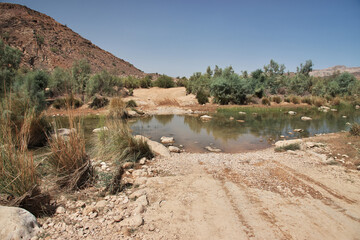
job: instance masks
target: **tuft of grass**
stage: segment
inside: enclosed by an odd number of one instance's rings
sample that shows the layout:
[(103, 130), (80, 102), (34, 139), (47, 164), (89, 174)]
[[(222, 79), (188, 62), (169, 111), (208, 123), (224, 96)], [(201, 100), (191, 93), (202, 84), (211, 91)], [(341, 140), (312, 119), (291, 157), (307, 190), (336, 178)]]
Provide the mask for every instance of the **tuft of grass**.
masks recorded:
[(109, 102), (108, 98), (99, 96), (94, 96), (89, 106), (90, 108), (97, 109), (107, 106), (109, 103)]
[(126, 104), (126, 108), (132, 108), (137, 107), (137, 103), (133, 100), (129, 100)]
[(110, 100), (109, 109), (109, 117), (124, 119), (128, 118), (128, 114), (126, 110), (126, 105), (122, 99), (121, 97), (115, 97)]
[(285, 145), (287, 146), (279, 147), (275, 148), (275, 151), (278, 152), (283, 152), (289, 150), (295, 151), (296, 150), (300, 150), (300, 144), (298, 143), (292, 143), (294, 144)]
[(180, 106), (180, 105), (176, 99), (164, 98), (166, 99), (159, 100), (157, 103), (158, 106)]
[(284, 98), (284, 102), (286, 102), (290, 103), (291, 102), (291, 98), (287, 96), (285, 97)]
[(94, 152), (96, 156), (101, 157), (104, 161), (108, 160), (115, 161), (120, 164), (127, 162), (136, 162), (142, 158), (145, 157), (149, 159), (153, 157), (152, 151), (148, 145), (144, 140), (140, 139), (135, 139), (132, 135), (130, 130), (127, 124), (122, 121), (116, 120), (108, 120), (106, 125), (109, 130), (104, 130), (95, 135), (93, 140), (94, 146)]
[(312, 98), (308, 96), (306, 96), (302, 98), (301, 101), (303, 103), (305, 103), (309, 105), (312, 105)]
[(295, 104), (299, 104), (300, 102), (300, 97), (298, 96), (292, 95), (294, 96), (290, 96), (290, 101)]
[(271, 105), (270, 101), (267, 97), (263, 97), (261, 100), (261, 103), (264, 105), (269, 105), (267, 106)]
[(323, 106), (326, 102), (327, 101), (323, 98), (319, 97), (313, 97), (312, 99), (313, 105), (315, 105), (317, 107)]
[(69, 119), (69, 123), (70, 129), (69, 134), (65, 136), (60, 134), (55, 123), (55, 133), (48, 141), (51, 153), (49, 157), (49, 162), (55, 175), (58, 177), (57, 184), (62, 188), (70, 190), (76, 190), (84, 187), (93, 179), (94, 171), (90, 159), (85, 150), (85, 139), (82, 130), (82, 125), (80, 119), (77, 124), (70, 114)]
[(354, 136), (360, 136), (360, 124), (356, 123), (354, 123), (353, 125), (352, 123), (351, 129), (350, 127), (349, 133)]
[(67, 109), (71, 108), (74, 109), (78, 108), (82, 106), (82, 101), (73, 97), (75, 96), (71, 95), (70, 96), (62, 98), (56, 98), (52, 105), (57, 109)]
[(272, 101), (278, 104), (282, 102), (282, 100), (280, 96), (273, 96), (272, 99)]

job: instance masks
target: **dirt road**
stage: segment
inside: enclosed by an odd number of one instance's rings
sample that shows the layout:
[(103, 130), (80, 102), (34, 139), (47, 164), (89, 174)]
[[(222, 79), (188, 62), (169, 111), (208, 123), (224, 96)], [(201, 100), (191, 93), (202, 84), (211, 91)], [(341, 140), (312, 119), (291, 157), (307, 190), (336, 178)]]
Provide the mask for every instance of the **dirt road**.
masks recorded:
[[(147, 188), (150, 204), (144, 216), (146, 225), (141, 231), (144, 239), (360, 239), (360, 176), (359, 171), (324, 164), (322, 156), (312, 150), (300, 151), (285, 153), (275, 153), (273, 148), (267, 150), (241, 154), (185, 154), (175, 155), (170, 159), (159, 160), (154, 164), (165, 171), (161, 177), (149, 178)], [(145, 229), (149, 226), (157, 231)]]

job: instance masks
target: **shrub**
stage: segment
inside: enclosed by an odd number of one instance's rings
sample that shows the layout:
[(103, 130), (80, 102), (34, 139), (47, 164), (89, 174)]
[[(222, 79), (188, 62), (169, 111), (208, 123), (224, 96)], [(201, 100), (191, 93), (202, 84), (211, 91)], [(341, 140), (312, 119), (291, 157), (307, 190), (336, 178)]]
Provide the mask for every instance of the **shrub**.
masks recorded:
[(286, 102), (290, 103), (291, 102), (291, 98), (289, 96), (285, 96), (287, 97), (284, 97), (284, 102)]
[(339, 106), (341, 102), (341, 99), (339, 97), (335, 97), (333, 100), (332, 98), (331, 105), (335, 106)]
[(70, 96), (62, 98), (56, 98), (52, 105), (57, 109), (64, 109), (71, 108), (75, 109), (80, 107), (82, 104), (81, 100), (74, 98), (73, 94), (72, 96), (71, 94)]
[(140, 85), (140, 80), (136, 78), (133, 77), (133, 76), (129, 76), (127, 77), (122, 79), (123, 85), (125, 88), (132, 89), (139, 88), (141, 84)]
[(188, 79), (185, 77), (183, 77), (179, 79), (176, 81), (176, 86), (179, 87), (186, 87), (188, 84)]
[(111, 96), (115, 94), (116, 90), (117, 89), (122, 87), (122, 85), (121, 81), (117, 77), (110, 74), (106, 71), (105, 70), (100, 73), (98, 73), (90, 77), (86, 87), (86, 91), (88, 96), (92, 96), (96, 94), (104, 95), (107, 96)]
[(201, 89), (201, 90), (197, 92), (196, 97), (197, 100), (199, 104), (205, 104), (209, 102), (209, 94), (205, 92), (205, 91)]
[(109, 103), (109, 99), (105, 97), (99, 96), (94, 96), (89, 106), (91, 107), (89, 108), (97, 109), (107, 106)]
[(84, 187), (91, 181), (94, 174), (94, 171), (89, 158), (85, 150), (85, 139), (83, 134), (81, 131), (82, 127), (80, 122), (76, 124), (70, 115), (69, 120), (70, 131), (68, 135), (66, 136), (60, 134), (56, 126), (54, 126), (54, 130), (55, 134), (49, 139), (49, 145), (51, 153), (49, 157), (49, 162), (55, 174), (58, 178), (57, 183), (61, 188), (65, 188), (71, 190), (76, 190)]
[(281, 103), (282, 100), (280, 96), (273, 96), (272, 99), (272, 101), (278, 104)]
[(313, 97), (312, 102), (313, 102), (313, 106), (314, 105), (317, 107), (323, 106), (325, 103), (326, 102), (324, 98), (318, 97)]
[(126, 104), (126, 108), (132, 108), (137, 107), (137, 105), (135, 101), (133, 100), (129, 100)]
[(155, 82), (155, 86), (162, 88), (170, 88), (175, 87), (175, 83), (173, 79), (170, 77), (165, 75), (161, 75)]
[(300, 150), (300, 144), (298, 143), (292, 143), (294, 144), (285, 145), (287, 146), (279, 147), (275, 148), (275, 151), (278, 152), (283, 152), (289, 150), (295, 151), (296, 150)]
[(248, 94), (248, 90), (246, 88), (246, 79), (241, 79), (238, 75), (234, 73), (227, 74), (229, 75), (214, 78), (210, 86), (211, 95), (214, 96), (214, 103), (218, 103), (223, 105), (231, 103), (238, 104), (244, 104), (246, 101), (246, 95)]
[(299, 104), (300, 102), (300, 97), (298, 96), (294, 96), (294, 95), (290, 97), (291, 102), (295, 104)]
[(261, 103), (264, 105), (270, 105), (271, 104), (269, 99), (267, 97), (263, 97), (261, 100)]
[(150, 88), (152, 83), (151, 81), (152, 77), (148, 75), (146, 76), (145, 77), (140, 79), (140, 87), (143, 88)]
[(69, 72), (63, 69), (56, 67), (52, 73), (51, 76), (48, 87), (49, 87), (51, 92), (53, 96), (58, 96), (66, 94), (71, 92), (71, 76)]
[(354, 136), (360, 136), (360, 124), (356, 123), (353, 123), (351, 127), (349, 133)]

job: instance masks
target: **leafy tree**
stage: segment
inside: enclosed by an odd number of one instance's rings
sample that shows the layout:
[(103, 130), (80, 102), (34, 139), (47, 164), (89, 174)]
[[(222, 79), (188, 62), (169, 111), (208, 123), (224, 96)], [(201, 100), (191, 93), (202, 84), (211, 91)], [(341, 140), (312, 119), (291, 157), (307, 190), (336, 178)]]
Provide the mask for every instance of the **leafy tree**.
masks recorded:
[(208, 66), (206, 71), (206, 75), (207, 74), (209, 78), (211, 78), (213, 74), (213, 72), (210, 67), (211, 66)]
[(75, 61), (72, 67), (72, 77), (74, 81), (74, 86), (73, 90), (77, 93), (82, 94), (84, 94), (86, 86), (87, 83), (90, 77), (91, 69), (90, 65), (88, 61), (84, 59), (77, 61)]
[(166, 75), (162, 75), (155, 81), (155, 85), (158, 87), (163, 88), (170, 88), (175, 87), (175, 83), (173, 79), (170, 77)]
[(107, 71), (103, 70), (103, 71), (92, 76), (90, 78), (86, 87), (86, 92), (88, 96), (92, 96), (96, 94), (97, 93), (103, 95), (113, 95), (116, 91), (114, 87), (116, 86), (121, 87), (121, 86), (117, 85), (121, 82), (116, 77), (108, 73)]
[(304, 74), (302, 75), (309, 76), (309, 74), (312, 70), (313, 64), (311, 60), (307, 60), (304, 65), (302, 64), (300, 64), (300, 69), (298, 66), (297, 69), (297, 73)]
[(4, 91), (8, 91), (10, 86), (15, 80), (16, 71), (19, 67), (20, 62), (21, 60), (22, 54), (19, 50), (12, 48), (4, 43), (0, 38), (0, 96), (1, 96), (6, 92)]
[(284, 64), (279, 65), (279, 64), (272, 59), (271, 59), (269, 64), (264, 66), (264, 71), (267, 75), (271, 76), (278, 75), (282, 75), (284, 74), (285, 66)]
[(220, 68), (216, 65), (215, 64), (214, 73), (213, 77), (218, 77), (222, 75), (222, 69)]
[(61, 68), (57, 67), (56, 67), (52, 73), (49, 81), (49, 85), (48, 85), (51, 91), (54, 96), (59, 96), (69, 92), (71, 89), (71, 76), (69, 72)]

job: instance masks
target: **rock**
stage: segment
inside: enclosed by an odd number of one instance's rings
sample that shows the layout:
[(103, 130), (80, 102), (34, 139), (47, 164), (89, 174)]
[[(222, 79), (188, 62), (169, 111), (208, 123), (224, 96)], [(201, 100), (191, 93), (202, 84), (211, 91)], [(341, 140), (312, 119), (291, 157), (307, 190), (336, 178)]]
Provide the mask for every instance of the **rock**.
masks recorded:
[(170, 152), (179, 153), (182, 151), (177, 147), (173, 146), (169, 146), (168, 148)]
[(107, 203), (107, 201), (105, 200), (100, 200), (100, 201), (96, 203), (95, 207), (99, 208), (103, 208), (106, 207)]
[(30, 239), (35, 236), (40, 230), (39, 225), (36, 220), (35, 216), (26, 210), (21, 208), (13, 207), (0, 206), (0, 239), (8, 240), (13, 239)]
[(150, 232), (151, 231), (154, 231), (155, 230), (155, 226), (152, 224), (150, 224), (148, 228)]
[(221, 149), (210, 147), (212, 146), (206, 146), (205, 149), (211, 152), (221, 152)]
[(147, 182), (147, 178), (145, 177), (139, 177), (138, 179), (137, 177), (133, 183), (135, 185), (145, 185)]
[(302, 119), (301, 120), (305, 121), (309, 121), (313, 119), (312, 118), (304, 116), (300, 118)]
[(72, 133), (77, 131), (76, 130), (75, 128), (69, 129), (65, 128), (61, 128), (57, 130), (55, 134), (52, 135), (53, 138), (61, 137), (66, 138)]
[(146, 162), (146, 158), (144, 157), (141, 159), (140, 159), (139, 163), (140, 165), (144, 165)]
[(281, 135), (280, 138), (285, 138), (285, 136), (283, 135)]
[(98, 133), (104, 131), (108, 131), (109, 129), (105, 126), (103, 127), (94, 129), (92, 132), (94, 133)]
[(171, 157), (170, 152), (165, 146), (160, 143), (153, 141), (145, 137), (140, 135), (137, 135), (133, 138), (138, 139), (143, 139), (141, 140), (146, 141), (152, 151), (155, 155), (159, 155), (165, 157)]
[(356, 105), (355, 108), (355, 109), (359, 110), (360, 109), (360, 105)]
[(318, 108), (318, 110), (323, 112), (327, 112), (331, 109), (330, 108), (326, 106), (322, 106)]
[(240, 115), (246, 115), (246, 112), (239, 112)]
[(318, 143), (312, 142), (306, 142), (305, 144), (307, 148), (322, 147), (326, 146), (322, 143), (320, 143), (316, 142)]
[(135, 170), (132, 172), (132, 176), (136, 178), (139, 177), (145, 177), (147, 176), (147, 172), (141, 169), (137, 169), (139, 170)]
[(246, 121), (244, 120), (236, 120), (237, 122), (244, 123)]
[(161, 143), (165, 144), (174, 143), (175, 142), (173, 137), (169, 137), (163, 136), (160, 138), (161, 142)]
[(296, 112), (292, 111), (289, 111), (288, 114), (291, 115), (296, 115)]
[(135, 215), (120, 222), (120, 225), (123, 226), (134, 228), (141, 226), (143, 223), (143, 218), (139, 215)]
[(141, 189), (139, 190), (138, 190), (129, 195), (129, 198), (132, 199), (138, 198), (144, 195), (146, 195), (146, 193), (147, 193), (145, 189)]
[(96, 211), (95, 207), (91, 206), (87, 206), (83, 209), (82, 214), (83, 216), (87, 216), (91, 213), (96, 212)]
[(346, 118), (348, 117), (344, 115), (343, 117), (342, 115), (342, 118)]
[(212, 119), (212, 117), (208, 115), (203, 115), (199, 118), (203, 121), (208, 121)]
[(335, 109), (331, 109), (332, 112), (337, 112), (339, 110)]
[(119, 215), (117, 215), (113, 217), (114, 222), (121, 222), (119, 221), (123, 220), (123, 216)]
[(60, 206), (56, 209), (56, 213), (59, 214), (64, 214), (66, 211), (64, 207)]
[(346, 122), (345, 126), (346, 125), (351, 126), (351, 123), (350, 122)]
[(275, 144), (275, 146), (276, 148), (281, 147), (285, 147), (292, 144), (298, 144), (300, 145), (300, 149), (304, 148), (303, 147), (303, 143), (304, 144), (302, 139), (294, 139), (292, 140), (287, 140), (277, 141)]
[(128, 111), (127, 109), (127, 114), (131, 117), (136, 117), (140, 116), (137, 112), (130, 109)]
[(147, 196), (145, 195), (143, 195), (139, 197), (135, 202), (138, 206), (142, 205), (143, 206), (147, 206), (148, 204)]
[(144, 209), (144, 205), (141, 204), (137, 206), (133, 211), (132, 215), (139, 215), (144, 212), (145, 208)]
[(229, 119), (230, 121), (234, 120), (234, 117), (231, 116)]
[(292, 131), (296, 132), (300, 132), (298, 133), (305, 131), (302, 129), (295, 129)]
[(132, 162), (125, 162), (122, 166), (123, 169), (128, 169), (133, 167), (134, 165), (134, 163)]
[(98, 212), (96, 211), (95, 211), (91, 213), (90, 212), (89, 217), (91, 219), (96, 218), (98, 216)]
[(356, 169), (360, 171), (360, 165), (358, 165)]

